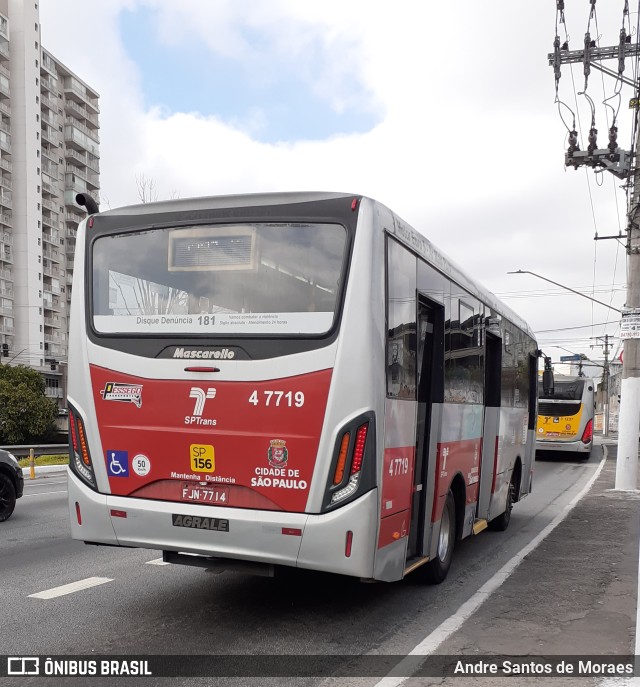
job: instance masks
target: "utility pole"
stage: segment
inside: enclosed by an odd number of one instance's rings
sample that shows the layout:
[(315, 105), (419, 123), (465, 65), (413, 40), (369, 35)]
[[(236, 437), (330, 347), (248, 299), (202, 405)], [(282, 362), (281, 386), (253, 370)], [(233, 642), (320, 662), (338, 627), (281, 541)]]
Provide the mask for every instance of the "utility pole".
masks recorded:
[(603, 373), (602, 378), (603, 382), (604, 404), (603, 402), (604, 412), (604, 430), (603, 435), (608, 437), (609, 431), (609, 364), (608, 357), (610, 349), (610, 338), (608, 334), (606, 334), (602, 337), (596, 337), (596, 345), (601, 345), (597, 343), (600, 339), (604, 340), (603, 346), (604, 350), (604, 358)]
[[(638, 110), (640, 99), (640, 82), (624, 75), (626, 59), (630, 57), (637, 60), (640, 53), (640, 37), (636, 36), (636, 43), (631, 43), (628, 1), (625, 2), (618, 46), (598, 48), (590, 33), (591, 20), (595, 18), (596, 0), (590, 0), (591, 8), (582, 50), (568, 51), (569, 39), (564, 16), (564, 0), (557, 0), (556, 33), (553, 52), (548, 55), (549, 63), (554, 69), (556, 89), (556, 102), (568, 108), (559, 98), (558, 91), (562, 64), (582, 63), (585, 83), (582, 93), (590, 103), (592, 113), (587, 151), (580, 151), (574, 116), (573, 129), (569, 130), (569, 146), (565, 156), (565, 166), (577, 168), (584, 165), (613, 173), (617, 178), (630, 180), (631, 198), (628, 206), (627, 243), (627, 268), (628, 280), (626, 306), (622, 313), (621, 334), (624, 345), (615, 490), (637, 490), (637, 482), (640, 421), (640, 159), (638, 152), (640, 145), (640, 128), (638, 118)], [(614, 77), (617, 83), (632, 86), (635, 98), (631, 101), (636, 138), (633, 151), (622, 151), (617, 144), (616, 116), (608, 132), (609, 144), (606, 148), (598, 148), (595, 121), (595, 107), (592, 99), (586, 93), (589, 77), (592, 68)], [(618, 59), (617, 71), (607, 68), (601, 63), (611, 59)], [(565, 24), (566, 41), (561, 45), (558, 33), (560, 24)], [(608, 430), (608, 417), (605, 417), (605, 425)], [(608, 354), (608, 340), (604, 347)], [(608, 388), (608, 373), (605, 381)]]
[(640, 314), (640, 154), (640, 126), (638, 126), (638, 110), (636, 105), (634, 112), (636, 127), (636, 151), (633, 184), (632, 198), (629, 210), (627, 260), (628, 285), (627, 289), (626, 310), (622, 317), (621, 336), (624, 341), (618, 443), (615, 488), (621, 490), (635, 490), (637, 486), (638, 455), (640, 424), (640, 338), (636, 338), (639, 332), (632, 326)]

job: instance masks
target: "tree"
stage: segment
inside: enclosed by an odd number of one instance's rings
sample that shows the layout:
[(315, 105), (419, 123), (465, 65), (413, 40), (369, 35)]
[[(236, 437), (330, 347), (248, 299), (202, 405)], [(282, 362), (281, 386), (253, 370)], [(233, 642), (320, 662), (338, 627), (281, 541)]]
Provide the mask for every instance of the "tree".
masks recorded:
[(0, 442), (4, 444), (21, 444), (44, 439), (55, 430), (55, 420), (57, 416), (56, 403), (44, 395), (45, 385), (44, 379), (38, 372), (24, 366), (0, 365)]
[(142, 172), (140, 175), (136, 175), (136, 182), (139, 198), (142, 203), (148, 203), (158, 201), (158, 196), (155, 184), (155, 180), (152, 178), (147, 178)]

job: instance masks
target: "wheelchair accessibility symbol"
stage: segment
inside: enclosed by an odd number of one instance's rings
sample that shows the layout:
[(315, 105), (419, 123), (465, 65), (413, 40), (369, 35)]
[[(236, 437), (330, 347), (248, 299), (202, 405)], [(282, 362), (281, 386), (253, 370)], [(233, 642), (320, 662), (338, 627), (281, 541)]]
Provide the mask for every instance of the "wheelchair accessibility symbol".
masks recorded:
[(106, 453), (108, 475), (116, 477), (129, 477), (129, 468), (128, 451), (111, 450), (107, 450)]

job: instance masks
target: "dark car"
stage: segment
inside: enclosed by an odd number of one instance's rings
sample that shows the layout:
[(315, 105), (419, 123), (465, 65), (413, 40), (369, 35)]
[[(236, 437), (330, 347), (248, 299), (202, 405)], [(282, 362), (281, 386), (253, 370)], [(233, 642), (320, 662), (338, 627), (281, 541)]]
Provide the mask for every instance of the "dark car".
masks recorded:
[(13, 513), (17, 499), (23, 495), (24, 481), (22, 471), (15, 457), (7, 451), (0, 449), (0, 522), (7, 520)]

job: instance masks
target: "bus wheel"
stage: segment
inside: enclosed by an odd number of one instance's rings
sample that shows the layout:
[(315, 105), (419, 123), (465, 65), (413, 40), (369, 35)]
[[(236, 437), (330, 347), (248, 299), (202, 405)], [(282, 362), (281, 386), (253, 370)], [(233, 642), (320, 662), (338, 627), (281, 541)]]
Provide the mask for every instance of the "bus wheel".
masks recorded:
[(506, 508), (504, 512), (489, 522), (490, 529), (497, 531), (505, 531), (509, 526), (513, 504), (513, 498), (515, 491), (515, 486), (514, 482), (515, 470), (512, 475), (507, 494)]
[(424, 575), (425, 581), (431, 584), (440, 584), (446, 577), (450, 568), (456, 537), (456, 513), (454, 496), (450, 490), (447, 496), (440, 523), (440, 528), (438, 536), (437, 549), (436, 557), (424, 566)]

